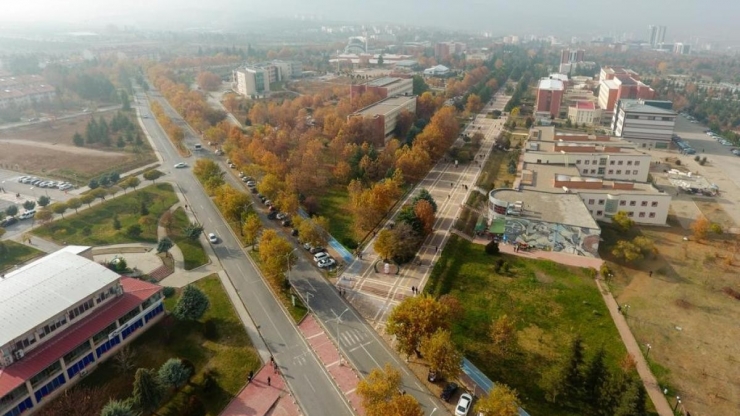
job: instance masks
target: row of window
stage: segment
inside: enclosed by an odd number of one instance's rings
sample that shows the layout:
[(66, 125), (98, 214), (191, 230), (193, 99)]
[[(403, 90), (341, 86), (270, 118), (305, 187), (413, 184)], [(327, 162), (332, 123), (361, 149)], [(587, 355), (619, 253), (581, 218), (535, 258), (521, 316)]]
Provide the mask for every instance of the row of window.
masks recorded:
[(50, 376), (60, 371), (61, 371), (61, 363), (57, 360), (46, 368), (31, 378), (30, 381), (33, 388), (45, 381)]
[(120, 344), (121, 340), (120, 336), (116, 335), (116, 336), (109, 340), (105, 342), (96, 348), (96, 357), (99, 358), (108, 351), (117, 345)]
[(66, 384), (66, 380), (64, 374), (60, 374), (60, 375), (51, 380), (51, 381), (35, 392), (35, 396), (37, 403), (41, 401), (42, 398), (48, 395), (64, 384)]
[(78, 373), (90, 364), (94, 363), (93, 353), (90, 353), (82, 359), (73, 365), (68, 367), (67, 371), (68, 373), (68, 377), (70, 380)]
[(87, 352), (92, 349), (88, 340), (86, 340), (74, 349), (63, 356), (65, 364), (69, 364), (70, 363)]
[(73, 309), (69, 311), (69, 319), (72, 320), (81, 315), (85, 312), (90, 309), (94, 306), (94, 302), (93, 299), (89, 299), (89, 300)]
[(144, 318), (147, 323), (153, 318), (158, 315), (164, 311), (164, 306), (163, 304), (159, 304), (158, 306), (145, 314)]
[(143, 321), (144, 320), (140, 319), (131, 324), (121, 332), (121, 335), (124, 340), (134, 332), (140, 328), (143, 327)]
[[(647, 213), (643, 212), (639, 212), (638, 215), (639, 218), (645, 218), (647, 214), (648, 218), (655, 218), (657, 213), (653, 212), (649, 212)], [(596, 211), (591, 211), (592, 216), (593, 215), (600, 216), (604, 215), (602, 210), (598, 210)], [(630, 211), (626, 214), (630, 217), (634, 217), (634, 212)]]
[[(604, 205), (605, 201), (604, 199), (600, 199), (597, 201), (594, 199), (588, 199), (587, 202), (588, 205), (593, 205), (596, 201), (600, 205)], [(648, 201), (641, 201), (640, 206), (644, 207), (648, 207)], [(658, 207), (658, 202), (653, 200), (650, 204), (651, 207)], [(626, 206), (628, 201), (620, 200), (619, 203), (620, 206)], [(629, 206), (636, 206), (636, 200), (629, 201)], [(583, 201), (586, 202), (586, 200)]]
[(31, 397), (28, 397), (27, 399), (20, 403), (12, 409), (4, 414), (3, 416), (18, 416), (25, 412), (33, 407), (33, 403)]
[(39, 333), (39, 338), (43, 338), (53, 332), (67, 323), (67, 316), (65, 315), (56, 320), (44, 326)]
[[(624, 164), (623, 160), (614, 161), (616, 160), (610, 160), (608, 165), (615, 165), (616, 161), (616, 165), (620, 166)], [(628, 160), (626, 164), (626, 165), (631, 166), (634, 164), (634, 166), (638, 166), (640, 165), (640, 161), (636, 161)], [(602, 157), (599, 164), (601, 165), (605, 165), (606, 163), (606, 159)], [(585, 165), (589, 165), (591, 164), (591, 160), (586, 160), (582, 163)], [(576, 160), (576, 165), (582, 164), (581, 160)], [(596, 165), (597, 164), (595, 160), (594, 159), (593, 164)]]
[(100, 293), (97, 298), (96, 301), (98, 304), (102, 302), (108, 298), (114, 295), (115, 295), (117, 288), (118, 287), (114, 286), (112, 287), (111, 287), (107, 290)]
[[(603, 175), (606, 169), (602, 168), (598, 168), (598, 172), (596, 169), (582, 169), (581, 172), (583, 174), (596, 174)], [(624, 173), (626, 175), (638, 175), (638, 170), (625, 170)], [(607, 174), (613, 175), (615, 171), (613, 169), (609, 169)], [(622, 170), (616, 170), (616, 174), (618, 175), (622, 175)]]

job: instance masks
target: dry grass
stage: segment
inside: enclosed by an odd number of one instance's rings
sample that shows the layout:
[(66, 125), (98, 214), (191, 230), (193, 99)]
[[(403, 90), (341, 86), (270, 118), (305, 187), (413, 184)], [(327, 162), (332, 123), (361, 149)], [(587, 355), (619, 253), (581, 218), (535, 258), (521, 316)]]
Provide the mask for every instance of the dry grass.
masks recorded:
[[(631, 266), (614, 266), (615, 276), (611, 284), (620, 304), (629, 304), (628, 321), (639, 343), (652, 345), (650, 357), (662, 385), (672, 385), (670, 395), (680, 395), (688, 411), (701, 415), (735, 415), (740, 404), (740, 381), (737, 376), (740, 363), (740, 351), (736, 344), (740, 336), (740, 302), (733, 294), (740, 292), (740, 286), (737, 279), (740, 243), (735, 236), (722, 236), (706, 242), (682, 241), (686, 231), (676, 224), (669, 227), (641, 228), (641, 233), (654, 241), (659, 251), (658, 255)], [(608, 245), (617, 238), (605, 228), (602, 255), (609, 260)]]
[(736, 225), (732, 218), (726, 213), (719, 203), (711, 199), (697, 198), (692, 198), (698, 208), (710, 222), (719, 224), (725, 230), (736, 227)]

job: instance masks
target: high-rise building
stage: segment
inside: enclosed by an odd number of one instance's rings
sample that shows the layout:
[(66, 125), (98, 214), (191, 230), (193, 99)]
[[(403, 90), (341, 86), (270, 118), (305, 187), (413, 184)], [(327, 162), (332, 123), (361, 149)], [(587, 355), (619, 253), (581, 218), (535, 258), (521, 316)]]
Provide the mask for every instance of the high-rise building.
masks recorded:
[(583, 62), (584, 60), (585, 51), (581, 49), (573, 50), (567, 49), (561, 50), (561, 57), (559, 69), (559, 72), (565, 74), (569, 73), (573, 68), (577, 67), (579, 63)]
[(606, 120), (612, 117), (617, 101), (621, 99), (652, 99), (656, 96), (654, 89), (640, 81), (639, 75), (635, 71), (620, 67), (602, 67), (600, 74), (599, 99), (598, 101), (599, 107), (603, 110)]
[(233, 72), (237, 92), (241, 95), (246, 96), (254, 96), (263, 95), (270, 91), (270, 71), (263, 68), (253, 68), (248, 67), (244, 68), (241, 68)]
[(661, 44), (665, 42), (665, 37), (667, 29), (666, 26), (656, 25), (649, 25), (649, 42), (652, 47), (656, 47)]
[(691, 45), (690, 44), (680, 43), (680, 42), (674, 44), (674, 48), (673, 50), (674, 54), (684, 55), (685, 54), (689, 54), (691, 49)]
[(564, 91), (564, 84), (563, 80), (546, 78), (539, 81), (539, 83), (536, 97), (535, 110), (535, 114), (539, 116), (558, 117), (560, 112), (560, 107)]

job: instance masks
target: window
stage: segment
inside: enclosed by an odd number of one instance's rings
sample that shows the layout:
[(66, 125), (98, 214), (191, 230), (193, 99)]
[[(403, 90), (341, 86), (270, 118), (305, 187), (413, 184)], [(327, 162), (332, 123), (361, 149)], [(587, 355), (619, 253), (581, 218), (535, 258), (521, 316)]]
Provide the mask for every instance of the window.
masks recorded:
[(620, 170), (618, 170), (616, 171), (617, 175), (621, 175), (622, 171)]
[(61, 374), (55, 378), (48, 383), (40, 389), (35, 392), (35, 395), (37, 402), (40, 402), (42, 398), (46, 396), (58, 388), (66, 383), (65, 379), (64, 374)]
[(589, 199), (588, 202), (589, 205), (593, 205), (595, 200), (593, 199)]
[(603, 175), (605, 172), (605, 168), (601, 167), (599, 168), (598, 169), (598, 173), (599, 175)]
[(618, 161), (617, 165), (618, 164), (619, 165), (623, 165), (623, 161), (622, 160)]
[(130, 324), (128, 327), (121, 331), (121, 335), (123, 339), (126, 339), (127, 337), (138, 329), (142, 327), (143, 327), (143, 323), (142, 319), (140, 319)]
[(151, 319), (164, 311), (164, 307), (163, 304), (159, 304), (159, 305), (147, 313), (146, 313), (144, 318), (146, 323), (147, 322)]
[(28, 337), (22, 340), (16, 342), (15, 347), (16, 350), (24, 349), (30, 346), (31, 345), (35, 344), (36, 340), (34, 334), (29, 334)]
[(621, 206), (625, 206), (626, 205), (626, 201), (622, 200), (619, 202), (620, 207)]
[(72, 320), (94, 306), (94, 302), (93, 299), (89, 299), (89, 300), (73, 309), (69, 311), (69, 319)]
[(591, 164), (590, 163), (590, 160), (585, 160), (584, 164), (587, 165)]
[(89, 352), (89, 354), (77, 362), (72, 365), (68, 366), (67, 371), (68, 376), (70, 379), (90, 364), (94, 362), (93, 354)]
[(118, 320), (119, 325), (123, 325), (134, 317), (139, 314), (140, 310), (138, 306), (133, 309), (127, 313)]
[(74, 360), (84, 354), (91, 349), (89, 342), (85, 341), (73, 350), (63, 356), (64, 360), (67, 365), (71, 364)]
[(141, 306), (141, 309), (144, 310), (157, 301), (161, 298), (161, 292), (159, 292), (144, 301)]
[(641, 206), (646, 207), (647, 205), (647, 201), (641, 201)]
[(634, 212), (630, 211), (629, 213), (628, 211), (628, 217), (632, 217), (634, 216)]
[(638, 170), (634, 170), (632, 171), (633, 175), (637, 175), (638, 174)]
[(630, 160), (631, 161), (627, 161), (627, 165), (630, 166), (632, 165), (632, 161)]
[(645, 212), (640, 212), (638, 216), (641, 218), (644, 218), (645, 216)]
[(613, 169), (609, 169), (608, 171), (608, 175), (609, 173), (610, 175), (614, 173), (614, 170)]
[(655, 214), (654, 212), (650, 212), (649, 214), (649, 218), (655, 218)]
[(640, 165), (640, 161), (635, 161), (634, 164), (635, 166), (639, 166)]
[(629, 204), (631, 206), (636, 206), (636, 201), (632, 200), (634, 201), (630, 201)]
[(39, 338), (43, 338), (62, 326), (67, 323), (67, 316), (65, 315), (42, 327), (40, 330)]
[(607, 159), (608, 158), (600, 158), (599, 165), (606, 165)]
[(598, 199), (598, 205), (604, 205), (605, 201), (604, 199), (600, 199), (599, 201)]
[(117, 327), (117, 326), (116, 322), (113, 322), (107, 327), (93, 336), (93, 342), (97, 345), (100, 341), (108, 339), (108, 335), (114, 331)]
[(600, 210), (596, 212), (597, 217), (598, 216), (602, 216), (603, 215), (603, 211)]
[(61, 369), (61, 365), (59, 361), (55, 361), (55, 362), (34, 376), (29, 380), (34, 388), (39, 384), (45, 381), (52, 375), (60, 371)]
[(99, 358), (105, 353), (117, 345), (121, 343), (121, 338), (118, 334), (111, 339), (103, 343), (96, 348), (96, 356)]
[(111, 287), (107, 290), (100, 293), (97, 298), (95, 302), (99, 304), (111, 296), (113, 296), (116, 292), (116, 286), (112, 286), (114, 287)]
[(608, 164), (613, 165), (615, 164), (615, 161), (614, 160), (610, 160), (610, 163)]
[(0, 407), (3, 407), (28, 394), (28, 391), (26, 387), (25, 383), (19, 386), (6, 395), (0, 398)]
[(581, 164), (581, 160), (576, 160), (576, 164)]

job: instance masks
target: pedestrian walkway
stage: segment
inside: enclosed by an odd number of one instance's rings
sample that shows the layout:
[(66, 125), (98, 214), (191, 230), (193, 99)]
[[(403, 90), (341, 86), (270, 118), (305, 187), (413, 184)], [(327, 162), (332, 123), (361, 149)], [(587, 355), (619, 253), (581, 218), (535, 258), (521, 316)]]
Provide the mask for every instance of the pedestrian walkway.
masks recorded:
[(36, 249), (44, 252), (48, 254), (59, 250), (64, 247), (51, 241), (42, 238), (37, 236), (33, 236), (24, 234), (16, 234), (9, 239), (19, 243), (24, 244)]
[(350, 367), (346, 360), (321, 326), (312, 315), (308, 315), (299, 325), (299, 329), (321, 362), (326, 368), (331, 377), (350, 403), (354, 411), (359, 415), (364, 415), (365, 411), (361, 404), (361, 400), (356, 391), (357, 384), (360, 380), (354, 369)]
[(302, 414), (285, 385), (285, 381), (280, 374), (276, 374), (271, 366), (267, 365), (261, 368), (251, 381), (237, 395), (222, 412), (220, 416), (297, 416)]

